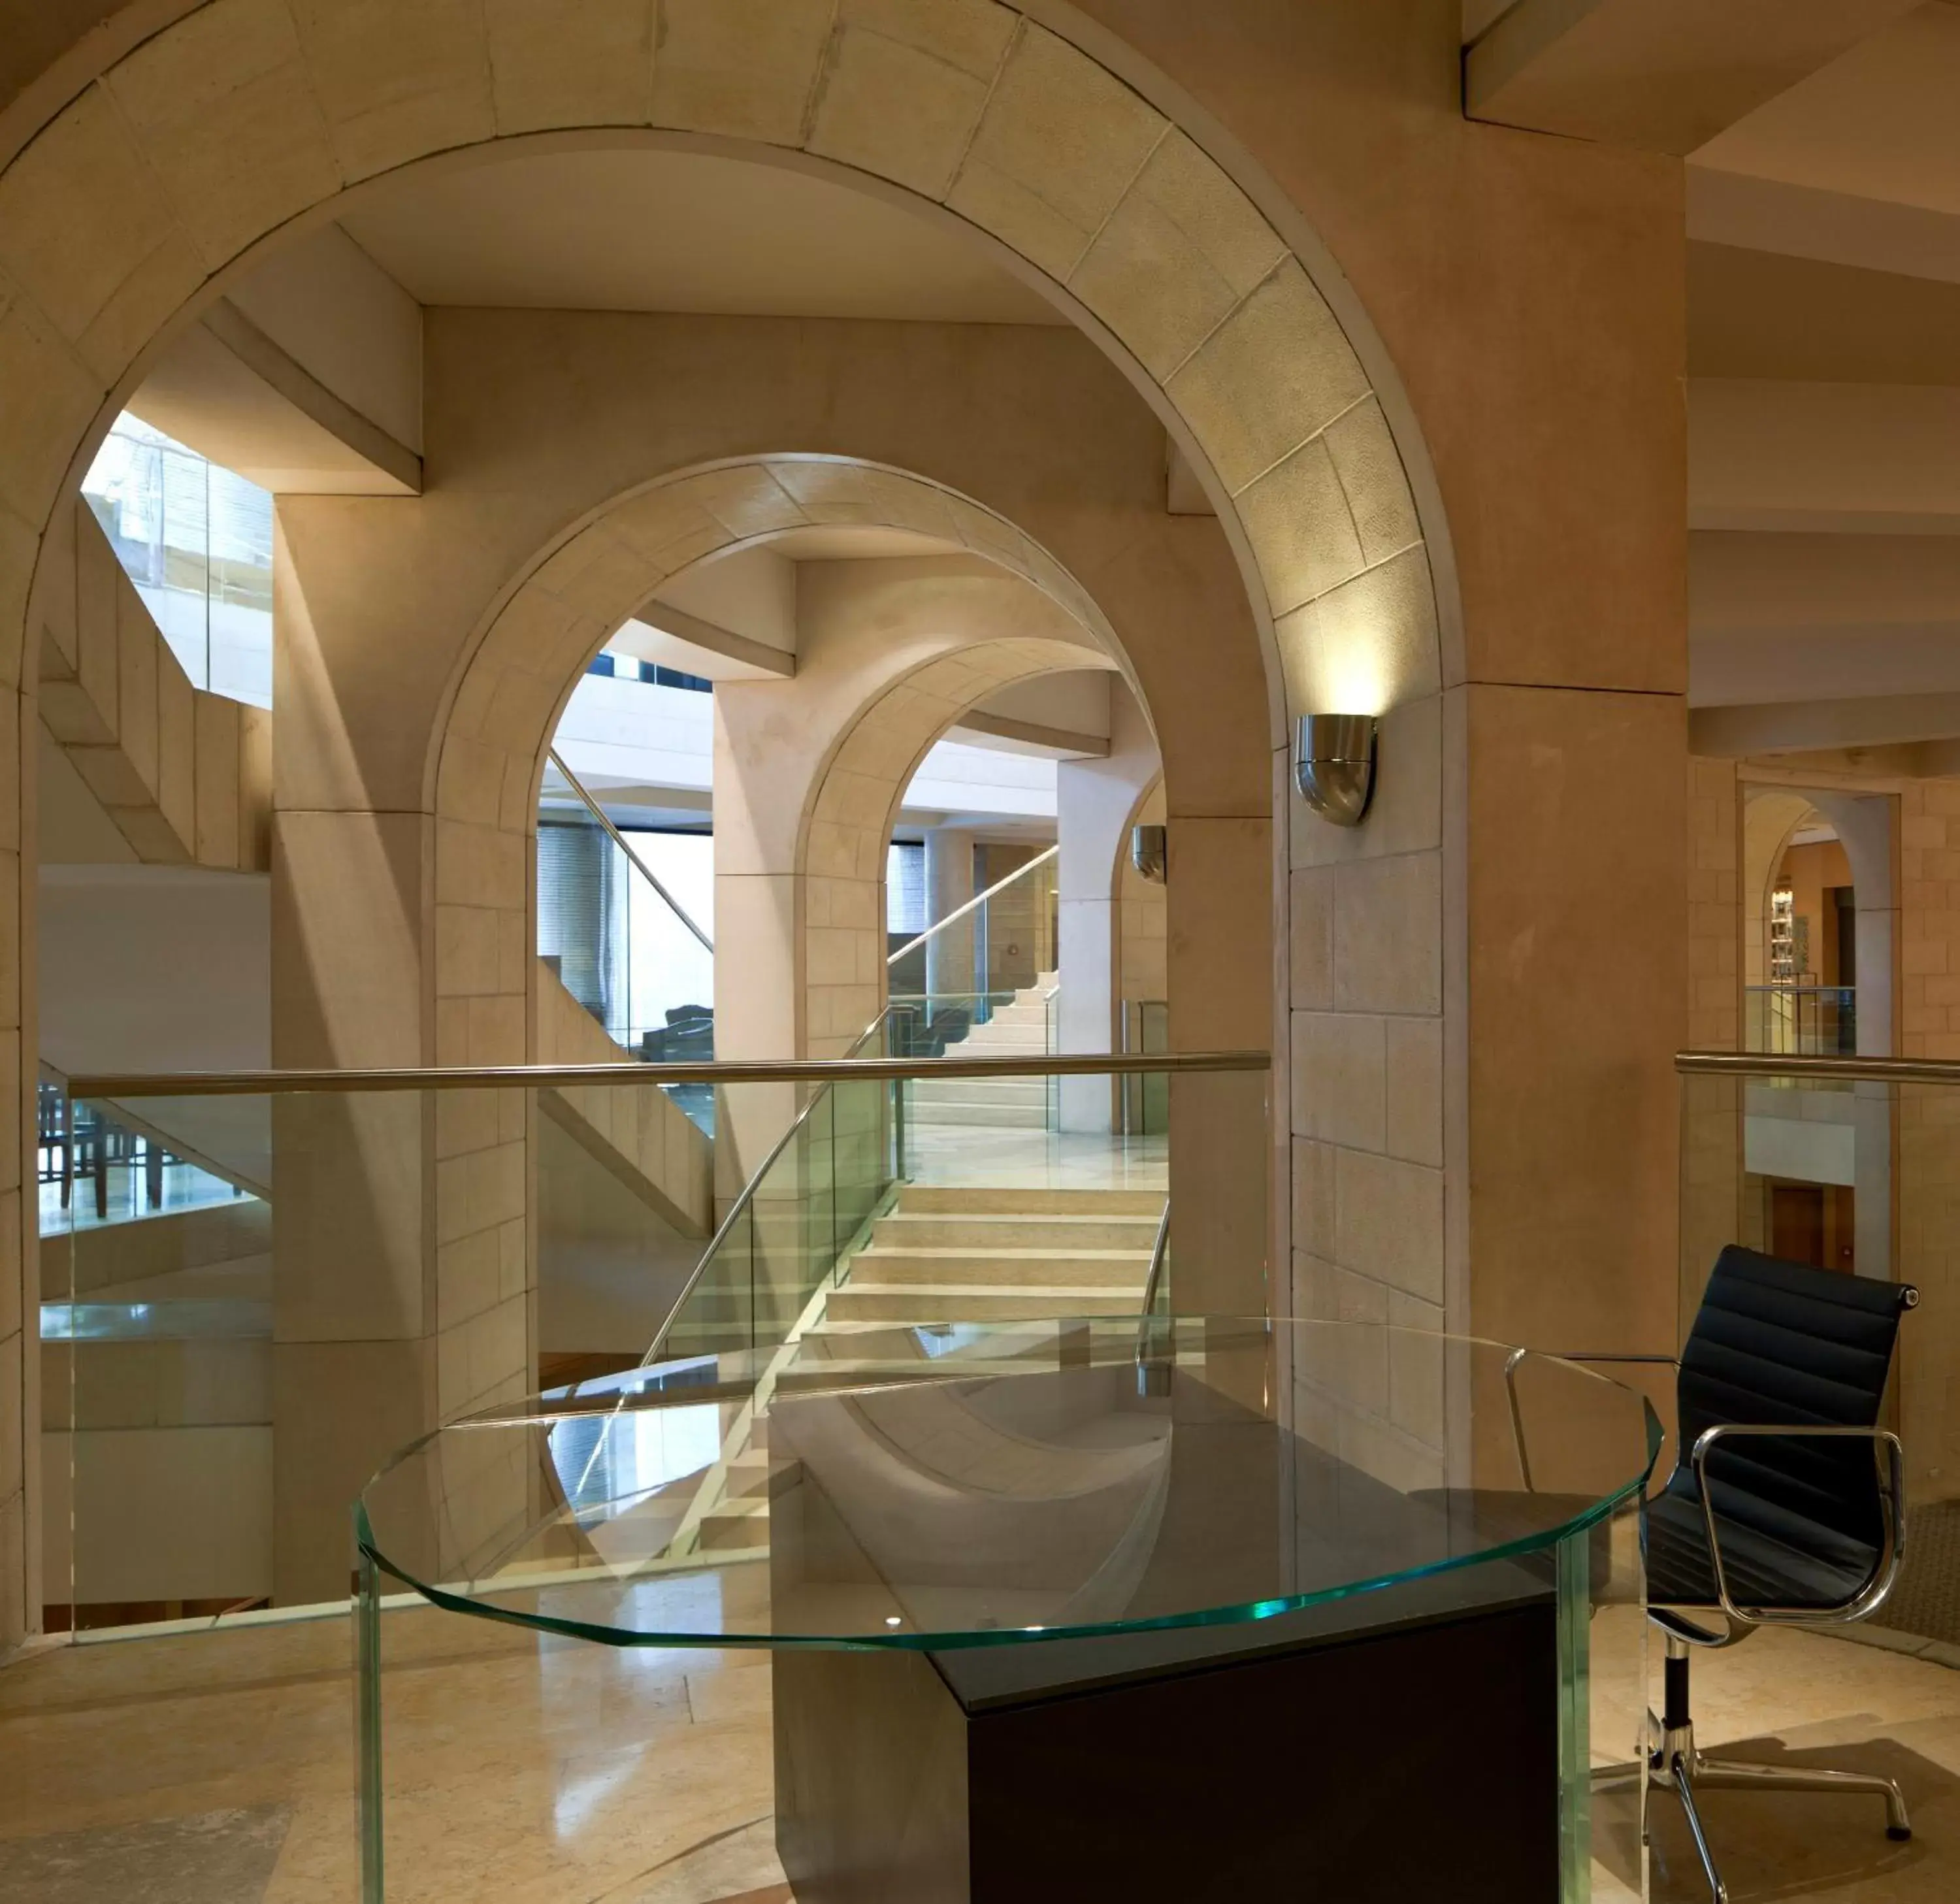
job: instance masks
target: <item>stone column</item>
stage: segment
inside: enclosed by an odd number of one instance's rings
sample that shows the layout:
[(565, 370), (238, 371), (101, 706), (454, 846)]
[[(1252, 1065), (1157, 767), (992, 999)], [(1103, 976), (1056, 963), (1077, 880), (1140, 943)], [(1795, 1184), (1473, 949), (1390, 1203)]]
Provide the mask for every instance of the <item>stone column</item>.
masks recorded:
[[(975, 897), (975, 836), (970, 830), (942, 826), (928, 829), (924, 836), (926, 898), (928, 925), (937, 925)], [(974, 992), (977, 983), (975, 934), (978, 928), (977, 915), (969, 914), (964, 921), (928, 940), (926, 947), (925, 989), (930, 995), (959, 995)]]
[[(1146, 788), (1161, 771), (1154, 740), (1133, 697), (1120, 683), (1112, 683), (1110, 752), (1106, 758), (1063, 761), (1058, 768), (1059, 1049), (1064, 1052), (1106, 1052), (1120, 1048), (1117, 982), (1121, 882), (1129, 849), (1128, 829)], [(1116, 1115), (1118, 1094), (1111, 1079), (1090, 1077), (1063, 1079), (1060, 1094), (1061, 1126), (1065, 1131), (1109, 1131)]]
[[(715, 884), (714, 1035), (718, 1060), (787, 1059), (802, 1052), (803, 984), (800, 950), (805, 896), (795, 865), (795, 824), (807, 796), (807, 775), (801, 760), (775, 741), (795, 703), (796, 682), (720, 683), (714, 694), (714, 860)], [(794, 1115), (798, 1093), (794, 1086), (754, 1085), (724, 1091), (718, 1106), (715, 1168), (717, 1208), (725, 1210)]]
[[(393, 1450), (444, 1421), (535, 1387), (530, 1094), (514, 1091), (275, 1096), (269, 1107), (273, 1145), (275, 1600), (286, 1604), (345, 1596), (351, 1562), (348, 1508), (365, 1480)], [(275, 756), (272, 849), (272, 1059), (275, 1068), (378, 1068), (524, 1060), (524, 998), (504, 986), (514, 947), (494, 913), (463, 913), (440, 933), (434, 926), (434, 819), (424, 811), (390, 809), (387, 787), (370, 787), (355, 744), (386, 750), (385, 699), (369, 693), (388, 615), (386, 590), (352, 594), (334, 585), (333, 498), (282, 500), (275, 546)], [(445, 1049), (431, 1006), (441, 966), (457, 1025)], [(352, 736), (342, 710), (362, 699), (376, 720)]]

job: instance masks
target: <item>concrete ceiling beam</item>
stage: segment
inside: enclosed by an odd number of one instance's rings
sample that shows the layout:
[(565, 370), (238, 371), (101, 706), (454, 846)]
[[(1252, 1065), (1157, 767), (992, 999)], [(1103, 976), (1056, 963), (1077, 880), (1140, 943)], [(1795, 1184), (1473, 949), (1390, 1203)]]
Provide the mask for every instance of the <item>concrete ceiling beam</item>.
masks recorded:
[(1960, 534), (1960, 387), (1805, 382), (1765, 379), (1695, 378), (1688, 385), (1688, 501), (1691, 529)]
[(167, 351), (131, 400), (129, 408), (155, 427), (275, 493), (408, 495), (422, 493), (422, 317), (420, 307), (338, 227), (329, 226), (274, 257), (214, 305)]
[(1730, 758), (1960, 740), (1960, 693), (1695, 708), (1689, 715), (1689, 751), (1699, 757)]
[(1468, 117), (1594, 141), (1684, 155), (1919, 4), (1919, 0), (1726, 0), (1719, 6), (1702, 0), (1521, 0), (1494, 20), (1465, 52), (1465, 109)]

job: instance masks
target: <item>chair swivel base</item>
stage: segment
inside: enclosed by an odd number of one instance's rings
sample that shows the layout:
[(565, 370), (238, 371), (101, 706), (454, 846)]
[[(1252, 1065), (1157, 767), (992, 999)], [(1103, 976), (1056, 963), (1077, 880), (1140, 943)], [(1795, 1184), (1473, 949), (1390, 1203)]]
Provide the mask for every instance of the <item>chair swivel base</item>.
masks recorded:
[[(1673, 1791), (1678, 1799), (1715, 1904), (1727, 1904), (1728, 1892), (1716, 1863), (1698, 1804), (1697, 1792), (1719, 1788), (1869, 1794), (1884, 1798), (1888, 1814), (1887, 1836), (1894, 1840), (1910, 1839), (1912, 1830), (1903, 1796), (1895, 1781), (1882, 1775), (1818, 1769), (1780, 1767), (1706, 1757), (1696, 1746), (1691, 1721), (1681, 1717), (1674, 1723), (1666, 1723), (1649, 1714), (1650, 1730), (1655, 1740), (1646, 1770), (1650, 1781)], [(1643, 1768), (1634, 1763), (1600, 1769), (1592, 1774), (1592, 1788), (1596, 1793), (1625, 1788), (1637, 1781)]]

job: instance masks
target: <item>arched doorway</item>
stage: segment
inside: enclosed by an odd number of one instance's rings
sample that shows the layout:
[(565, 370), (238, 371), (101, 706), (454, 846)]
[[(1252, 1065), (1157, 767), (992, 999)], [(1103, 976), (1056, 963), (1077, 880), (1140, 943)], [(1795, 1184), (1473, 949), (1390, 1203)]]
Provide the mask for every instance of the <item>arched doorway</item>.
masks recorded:
[[(1289, 716), (1312, 707), (1366, 713), (1433, 702), (1440, 685), (1436, 607), (1421, 526), (1373, 381), (1301, 260), (1232, 177), (1163, 110), (1066, 39), (1009, 8), (926, 5), (894, 36), (816, 11), (759, 64), (714, 8), (668, 0), (657, 65), (651, 12), (549, 24), (419, 5), (342, 12), (298, 27), (283, 8), (218, 0), (187, 12), (114, 64), (12, 162), (0, 235), (13, 291), (0, 322), (0, 365), (20, 398), (0, 460), (0, 647), (26, 654), (30, 587), (45, 525), (153, 348), (248, 264), (252, 250), (438, 153), (444, 164), (527, 136), (731, 141), (761, 161), (823, 167), (966, 231), (1039, 285), (1146, 396), (1198, 475), (1240, 562), (1271, 692), (1258, 730), (1227, 725), (1222, 749), (1282, 770)], [(1258, 814), (1195, 810), (1187, 838), (1234, 852), (1246, 918), (1272, 915), (1278, 868), (1393, 858), (1428, 868), (1341, 883), (1350, 923), (1392, 934), (1438, 972), (1444, 962), (1441, 827), (1329, 846), (1313, 838), (1274, 854), (1273, 823), (1319, 828), (1281, 797)], [(1271, 995), (1220, 998), (1214, 1022), (1184, 1028), (1199, 1041), (1284, 1043)], [(517, 669), (468, 717), (526, 724), (553, 690)], [(1328, 1020), (1401, 1009), (1440, 1020), (1443, 991), (1424, 980), (1403, 993), (1325, 1001)], [(463, 1025), (462, 1057), (508, 1030), (507, 1015), (473, 1004), (468, 1013), (428, 1013), (427, 1043), (439, 1046), (445, 1021)], [(107, 213), (85, 253), (63, 243), (75, 176), (95, 181)], [(439, 785), (423, 793), (433, 862), (463, 840), (438, 814)], [(440, 971), (441, 929), (404, 922), (402, 948)], [(1405, 730), (1439, 779), (1443, 724), (1430, 718)], [(466, 801), (488, 799), (487, 761), (454, 769)], [(1347, 1154), (1382, 1157), (1375, 1187), (1388, 1182), (1387, 1142), (1349, 1132)], [(1191, 716), (1203, 716), (1208, 657), (1194, 656)], [(491, 845), (491, 876), (505, 887), (522, 861)], [(1436, 1065), (1408, 1087), (1441, 1100), (1440, 1039)], [(1441, 1224), (1414, 1242), (1435, 1255), (1440, 1290)], [(345, 778), (362, 783), (370, 763), (350, 758)], [(431, 879), (437, 915), (453, 888)], [(498, 778), (499, 809), (517, 790)]]

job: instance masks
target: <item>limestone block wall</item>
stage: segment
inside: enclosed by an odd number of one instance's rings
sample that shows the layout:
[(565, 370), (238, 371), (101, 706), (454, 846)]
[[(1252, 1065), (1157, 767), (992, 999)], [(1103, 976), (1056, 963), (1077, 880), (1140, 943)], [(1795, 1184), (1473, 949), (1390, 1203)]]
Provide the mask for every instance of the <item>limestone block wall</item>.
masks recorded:
[[(140, 859), (150, 863), (193, 864), (224, 871), (264, 871), (269, 864), (272, 731), (271, 712), (194, 688), (119, 563), (86, 501), (77, 499), (63, 526), (64, 546), (43, 566), (50, 582), (41, 600), (40, 716), (49, 737), (62, 748)], [(52, 565), (63, 572), (56, 587)]]
[(1443, 1473), (1444, 1369), (1441, 1354), (1389, 1329), (1443, 1330), (1452, 1314), (1445, 1238), (1443, 849), (1440, 698), (1433, 695), (1393, 711), (1382, 724), (1379, 804), (1360, 829), (1329, 826), (1289, 792), (1293, 1275), (1297, 1313), (1309, 1318), (1378, 1326), (1353, 1333), (1328, 1369), (1300, 1371), (1309, 1389), (1331, 1386), (1344, 1402), (1339, 1429), (1357, 1460), (1386, 1478), (1433, 1480)]
[[(1960, 1089), (1901, 1084), (1897, 1096), (1897, 1275), (1921, 1288), (1923, 1302), (1902, 1327), (1899, 1383), (1901, 1425), (1914, 1499), (1948, 1499), (1960, 1495)], [(1943, 1059), (1960, 1059), (1960, 780), (1908, 781), (1899, 787), (1901, 1056)]]

